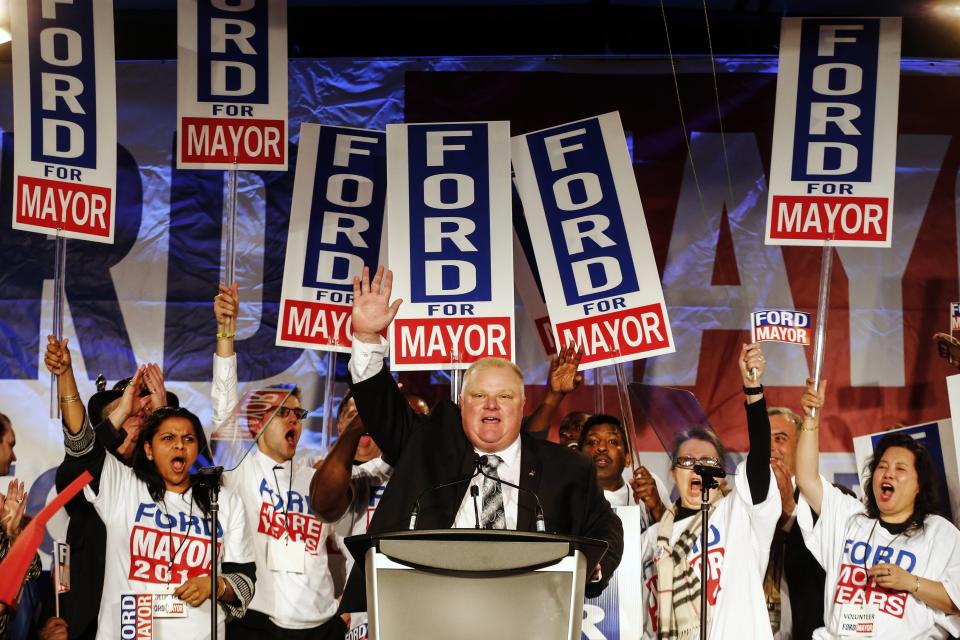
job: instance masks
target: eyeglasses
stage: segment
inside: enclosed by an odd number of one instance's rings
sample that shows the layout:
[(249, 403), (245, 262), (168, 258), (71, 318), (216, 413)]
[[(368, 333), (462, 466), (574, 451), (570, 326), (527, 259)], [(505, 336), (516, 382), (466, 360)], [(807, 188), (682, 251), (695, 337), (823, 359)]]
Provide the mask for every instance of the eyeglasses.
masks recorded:
[(276, 408), (274, 415), (280, 418), (286, 418), (291, 411), (299, 422), (308, 416), (309, 412), (303, 408), (280, 406)]
[(677, 467), (685, 469), (693, 469), (698, 464), (706, 466), (721, 467), (722, 465), (721, 461), (717, 458), (713, 457), (704, 457), (698, 458), (690, 456), (679, 456), (674, 462), (674, 467)]

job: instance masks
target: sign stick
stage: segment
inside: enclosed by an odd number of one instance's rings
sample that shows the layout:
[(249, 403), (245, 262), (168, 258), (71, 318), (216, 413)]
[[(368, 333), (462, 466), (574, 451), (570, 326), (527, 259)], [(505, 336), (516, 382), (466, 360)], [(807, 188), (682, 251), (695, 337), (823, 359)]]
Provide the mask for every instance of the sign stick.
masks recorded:
[(332, 434), (333, 422), (333, 404), (334, 396), (333, 391), (336, 374), (336, 365), (338, 340), (334, 338), (332, 345), (335, 349), (327, 352), (326, 365), (326, 373), (324, 385), (324, 394), (323, 413), (322, 436), (321, 445), (325, 457), (329, 451)]
[[(63, 337), (63, 315), (65, 268), (66, 238), (60, 234), (58, 229), (55, 239), (54, 297), (53, 304), (53, 332), (59, 344)], [(51, 372), (50, 397), (50, 419), (56, 419), (60, 418), (60, 408), (58, 400), (59, 390), (56, 375)]]
[(460, 395), (462, 387), (462, 370), (456, 366), (460, 361), (459, 354), (456, 350), (452, 350), (450, 364), (450, 377), (451, 401), (459, 406)]
[(227, 171), (227, 194), (225, 227), (227, 231), (225, 253), (225, 272), (224, 279), (227, 286), (232, 286), (235, 278), (236, 231), (237, 211), (237, 159), (234, 158), (233, 167)]
[(602, 367), (597, 367), (593, 369), (594, 410), (595, 413), (604, 413), (603, 381), (602, 372)]
[(626, 372), (624, 363), (619, 358), (619, 351), (618, 354), (618, 359), (614, 366), (617, 381), (619, 404), (620, 402), (621, 418), (628, 440), (627, 445), (632, 458), (631, 469), (635, 472), (639, 464), (639, 457), (636, 452), (637, 451), (632, 440), (632, 435), (634, 432), (634, 421), (633, 417)]
[(819, 388), (824, 356), (830, 287), (831, 281), (833, 257), (833, 248), (828, 237), (823, 248), (818, 301), (817, 324), (814, 340), (814, 365), (813, 378), (815, 387)]

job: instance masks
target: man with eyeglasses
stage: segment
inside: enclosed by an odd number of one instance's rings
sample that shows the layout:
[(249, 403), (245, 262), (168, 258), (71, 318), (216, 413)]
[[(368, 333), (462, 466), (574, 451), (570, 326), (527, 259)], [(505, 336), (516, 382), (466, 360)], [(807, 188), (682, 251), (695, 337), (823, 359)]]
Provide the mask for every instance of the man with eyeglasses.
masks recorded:
[[(224, 473), (224, 484), (241, 497), (252, 537), (257, 571), (257, 589), (245, 616), (228, 624), (227, 636), (234, 640), (287, 639), (342, 640), (347, 629), (343, 620), (336, 614), (337, 603), (327, 557), (328, 539), (332, 539), (332, 527), (320, 521), (310, 507), (309, 489), (314, 469), (294, 460), (307, 411), (302, 408), (299, 389), (295, 389), (282, 403), (267, 410), (265, 423), (252, 421), (247, 425), (253, 437), (259, 436), (257, 444), (234, 469)], [(238, 403), (236, 356), (234, 346), (239, 290), (221, 285), (214, 301), (214, 310), (217, 321), (217, 344), (211, 393), (214, 410), (214, 431), (227, 420)]]

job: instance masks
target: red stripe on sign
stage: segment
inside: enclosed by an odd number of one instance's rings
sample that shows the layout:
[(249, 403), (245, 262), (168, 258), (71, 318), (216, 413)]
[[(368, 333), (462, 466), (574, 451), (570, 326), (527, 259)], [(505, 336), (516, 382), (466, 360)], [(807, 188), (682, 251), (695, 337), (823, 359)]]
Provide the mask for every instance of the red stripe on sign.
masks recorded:
[(885, 241), (890, 223), (889, 202), (886, 198), (809, 196), (773, 196), (770, 239), (827, 240)]
[(613, 313), (589, 317), (556, 325), (561, 345), (576, 344), (585, 352), (581, 362), (588, 363), (617, 356), (623, 357), (669, 347), (663, 308), (659, 303), (646, 306)]
[(494, 317), (480, 318), (465, 318), (395, 320), (395, 338), (398, 343), (393, 346), (394, 362), (398, 364), (450, 364), (453, 352), (457, 353), (460, 362), (470, 363), (484, 357), (498, 357), (512, 360), (510, 323), (508, 317)]
[(352, 344), (351, 319), (351, 307), (297, 300), (285, 300), (281, 312), (281, 340), (297, 341), (320, 345), (332, 345), (335, 337), (340, 346), (348, 347)]
[(109, 237), (111, 225), (112, 190), (104, 187), (24, 176), (18, 176), (15, 191), (15, 215), (18, 223), (33, 225), (54, 230), (58, 229), (101, 237)]
[(213, 118), (185, 117), (181, 119), (180, 140), (182, 162), (199, 163), (214, 163), (233, 162), (283, 165), (285, 161), (285, 132), (286, 124), (284, 120)]

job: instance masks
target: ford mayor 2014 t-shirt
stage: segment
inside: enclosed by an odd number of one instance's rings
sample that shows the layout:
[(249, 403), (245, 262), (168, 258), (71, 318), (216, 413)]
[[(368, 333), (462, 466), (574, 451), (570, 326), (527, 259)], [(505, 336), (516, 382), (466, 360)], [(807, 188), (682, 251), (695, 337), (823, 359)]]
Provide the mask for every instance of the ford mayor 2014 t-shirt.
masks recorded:
[[(97, 494), (88, 486), (84, 491), (105, 525), (107, 534), (104, 584), (98, 623), (98, 640), (111, 640), (126, 637), (131, 628), (146, 631), (146, 594), (167, 594), (190, 578), (209, 575), (211, 559), (209, 522), (193, 499), (192, 489), (183, 494), (167, 491), (161, 503), (154, 502), (145, 484), (137, 478), (132, 470), (107, 453), (102, 470)], [(245, 563), (253, 562), (242, 504), (234, 493), (225, 488), (220, 494), (217, 534), (220, 562)], [(153, 617), (149, 621), (153, 640), (204, 640), (210, 637), (210, 601), (198, 607), (184, 606), (185, 617)], [(218, 626), (222, 633), (225, 616), (222, 606), (217, 606)]]

